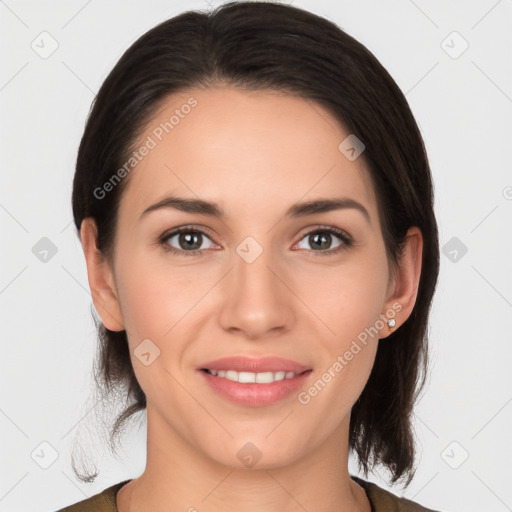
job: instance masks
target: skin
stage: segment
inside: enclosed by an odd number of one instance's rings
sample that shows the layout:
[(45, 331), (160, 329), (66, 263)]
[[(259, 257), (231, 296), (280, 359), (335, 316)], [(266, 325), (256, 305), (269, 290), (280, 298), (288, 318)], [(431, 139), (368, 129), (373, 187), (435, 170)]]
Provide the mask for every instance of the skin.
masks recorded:
[[(365, 491), (350, 478), (348, 470), (348, 431), (351, 410), (369, 377), (379, 341), (391, 333), (387, 324), (306, 406), (298, 402), (296, 394), (267, 407), (234, 405), (210, 390), (196, 370), (203, 362), (230, 355), (264, 356), (277, 354), (314, 368), (302, 389), (307, 391), (363, 331), (399, 302), (395, 330), (408, 318), (414, 306), (421, 269), (422, 237), (418, 227), (410, 228), (398, 273), (393, 275), (385, 253), (374, 189), (362, 157), (350, 162), (337, 148), (349, 133), (319, 104), (270, 91), (251, 92), (226, 86), (171, 95), (140, 137), (141, 142), (192, 95), (199, 104), (132, 170), (120, 204), (114, 259), (110, 261), (97, 251), (94, 220), (85, 218), (80, 231), (94, 304), (106, 328), (127, 331), (135, 374), (147, 397), (147, 463), (144, 473), (123, 487), (116, 498), (120, 512), (185, 510), (214, 511), (371, 511)], [(284, 211), (295, 202), (342, 196), (352, 198), (363, 204), (370, 214), (370, 223), (356, 209), (343, 209), (292, 219), (283, 218)], [(168, 208), (158, 209), (138, 219), (145, 209), (170, 194), (218, 202), (228, 214), (223, 220)], [(157, 240), (167, 230), (189, 224), (208, 231), (199, 242), (204, 252), (193, 256), (171, 254)], [(343, 242), (334, 233), (327, 249), (316, 249), (306, 232), (316, 227), (334, 226), (350, 234), (355, 244), (336, 253), (331, 252)], [(147, 337), (160, 349), (160, 356), (146, 367), (132, 352)], [(235, 249), (249, 235), (264, 248), (260, 256), (249, 265)], [(261, 451), (261, 459), (250, 469), (239, 460), (236, 453), (249, 441)], [(177, 235), (164, 242), (186, 252)]]

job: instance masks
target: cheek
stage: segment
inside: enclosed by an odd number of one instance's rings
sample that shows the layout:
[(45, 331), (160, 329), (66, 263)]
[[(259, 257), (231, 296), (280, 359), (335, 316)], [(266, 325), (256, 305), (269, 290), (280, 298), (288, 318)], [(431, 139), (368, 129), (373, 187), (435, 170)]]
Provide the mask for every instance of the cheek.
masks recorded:
[[(341, 413), (351, 407), (363, 389), (372, 369), (379, 340), (379, 331), (384, 326), (380, 318), (387, 289), (388, 273), (386, 260), (362, 255), (358, 259), (353, 259), (345, 266), (324, 270), (325, 275), (311, 275), (300, 293), (307, 297), (308, 305), (322, 321), (319, 330), (324, 334), (318, 337), (323, 353), (321, 370), (317, 375), (317, 383), (308, 395), (321, 407), (328, 407), (333, 403)], [(320, 399), (312, 398), (321, 395)]]
[(154, 254), (141, 252), (133, 253), (128, 261), (118, 261), (117, 281), (120, 303), (124, 321), (127, 330), (133, 337), (160, 340), (188, 313), (199, 300), (202, 294), (202, 281), (189, 269), (171, 268), (165, 264), (165, 258), (156, 258)]
[(347, 340), (355, 337), (366, 328), (373, 326), (381, 313), (386, 295), (388, 278), (386, 261), (368, 257), (361, 253), (360, 257), (348, 259), (346, 264), (341, 264), (337, 267), (320, 267), (308, 272), (300, 272), (295, 275), (300, 276), (294, 284), (294, 288), (311, 310), (325, 325), (331, 333), (333, 340), (337, 340), (342, 344)]

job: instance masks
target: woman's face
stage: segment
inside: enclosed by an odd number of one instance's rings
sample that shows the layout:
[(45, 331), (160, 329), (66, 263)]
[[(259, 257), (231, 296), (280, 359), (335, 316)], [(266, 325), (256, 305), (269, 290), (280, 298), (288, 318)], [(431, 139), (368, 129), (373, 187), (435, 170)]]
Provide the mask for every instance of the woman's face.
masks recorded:
[[(314, 102), (270, 92), (248, 92), (230, 88), (201, 89), (170, 97), (139, 138), (138, 164), (130, 172), (120, 205), (112, 270), (113, 300), (105, 300), (103, 320), (107, 328), (127, 330), (132, 361), (138, 380), (148, 399), (148, 431), (160, 433), (159, 448), (165, 450), (165, 439), (191, 447), (213, 461), (239, 468), (259, 458), (258, 466), (275, 467), (288, 464), (347, 435), (351, 407), (362, 392), (373, 365), (379, 337), (387, 337), (390, 331), (385, 321), (399, 310), (379, 222), (375, 192), (362, 158), (349, 149), (351, 138), (338, 148), (348, 135), (325, 109)], [(258, 359), (269, 356), (292, 360), (310, 371), (284, 384), (234, 384), (227, 378), (206, 375), (203, 369), (214, 360), (235, 356)], [(348, 207), (314, 212), (312, 208), (287, 215), (291, 205), (344, 198), (358, 203), (362, 208)], [(217, 204), (223, 216), (174, 208), (166, 199), (172, 197)], [(190, 233), (172, 234), (173, 230), (186, 226)], [(209, 384), (224, 382), (220, 392)], [(331, 230), (341, 230), (347, 241)], [(397, 313), (397, 326), (404, 319)]]

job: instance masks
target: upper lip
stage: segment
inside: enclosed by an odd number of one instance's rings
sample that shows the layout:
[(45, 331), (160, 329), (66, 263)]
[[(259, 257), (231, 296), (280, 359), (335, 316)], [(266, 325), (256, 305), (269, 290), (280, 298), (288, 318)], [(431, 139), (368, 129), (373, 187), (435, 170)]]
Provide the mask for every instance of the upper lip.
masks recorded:
[(277, 371), (293, 372), (297, 374), (303, 373), (311, 368), (295, 361), (275, 356), (270, 356), (259, 358), (251, 358), (244, 356), (233, 356), (214, 360), (203, 364), (198, 368), (202, 370), (206, 369), (217, 370), (231, 370), (256, 373), (265, 372), (279, 372)]

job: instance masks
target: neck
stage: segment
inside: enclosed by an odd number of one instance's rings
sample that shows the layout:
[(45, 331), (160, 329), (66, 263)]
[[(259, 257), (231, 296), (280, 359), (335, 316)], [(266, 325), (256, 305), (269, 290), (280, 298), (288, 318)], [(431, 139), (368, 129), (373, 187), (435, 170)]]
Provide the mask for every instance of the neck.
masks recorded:
[(175, 510), (210, 512), (221, 510), (228, 512), (243, 510), (247, 512), (292, 512), (308, 510), (319, 512), (370, 512), (370, 506), (364, 490), (350, 478), (348, 471), (348, 419), (336, 433), (301, 459), (295, 459), (284, 465), (276, 461), (257, 468), (242, 468), (224, 465), (219, 463), (195, 448), (166, 423), (162, 417), (148, 404), (148, 416), (147, 459), (144, 473), (121, 488), (117, 500), (119, 512), (137, 512), (145, 510), (160, 512)]

